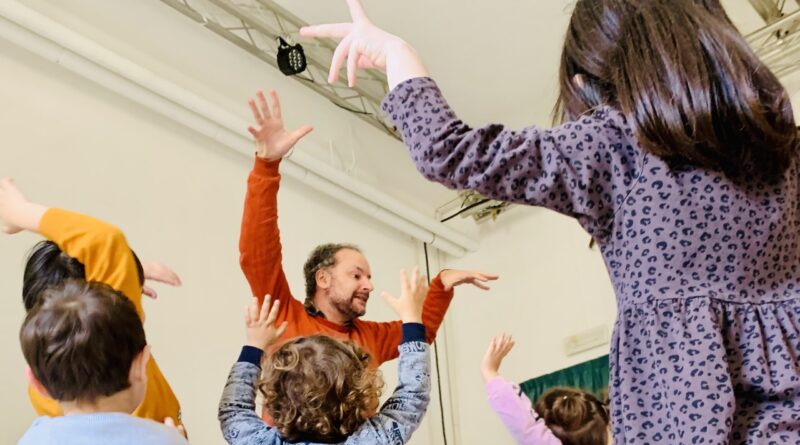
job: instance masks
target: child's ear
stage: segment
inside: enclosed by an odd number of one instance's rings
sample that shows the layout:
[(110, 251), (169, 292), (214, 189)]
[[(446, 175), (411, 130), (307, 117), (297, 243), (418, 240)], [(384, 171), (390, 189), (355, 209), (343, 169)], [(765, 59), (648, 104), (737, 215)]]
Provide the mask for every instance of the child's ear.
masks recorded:
[(146, 382), (147, 377), (146, 368), (151, 357), (150, 346), (146, 345), (144, 349), (135, 357), (132, 363), (129, 378), (131, 382)]
[(30, 366), (25, 366), (25, 374), (26, 378), (31, 386), (39, 393), (44, 396), (48, 398), (52, 398), (47, 390), (41, 382), (34, 375)]

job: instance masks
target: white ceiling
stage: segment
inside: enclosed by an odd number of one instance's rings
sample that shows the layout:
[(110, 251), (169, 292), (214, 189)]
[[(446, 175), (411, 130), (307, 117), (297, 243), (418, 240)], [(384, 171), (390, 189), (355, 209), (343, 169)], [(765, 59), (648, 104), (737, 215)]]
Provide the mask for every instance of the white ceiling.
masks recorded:
[[(556, 96), (558, 66), (562, 41), (575, 0), (440, 0), (436, 1), (406, 0), (399, 2), (380, 0), (363, 0), (365, 8), (375, 23), (407, 40), (417, 48), (437, 81), (444, 90), (451, 104), (465, 120), (476, 123), (502, 122), (514, 127), (536, 124), (547, 125)], [(277, 0), (280, 4), (310, 23), (347, 21), (349, 17), (344, 0)], [(724, 6), (741, 31), (746, 34), (762, 26), (763, 22), (747, 0), (721, 0)]]
[[(548, 125), (555, 98), (558, 62), (561, 44), (573, 2), (564, 0), (444, 0), (432, 1), (414, 0), (394, 1), (364, 0), (366, 9), (376, 23), (401, 36), (416, 46), (455, 109), (467, 122), (477, 125), (493, 122), (501, 122), (516, 128), (532, 124)], [(176, 74), (192, 75), (190, 67), (197, 66), (209, 44), (199, 49), (196, 41), (186, 41), (182, 53), (175, 53), (174, 46), (157, 44), (169, 30), (163, 24), (173, 22), (181, 27), (197, 26), (187, 18), (176, 20), (177, 12), (157, 0), (142, 1), (120, 0), (99, 3), (95, 0), (21, 0), (25, 3), (45, 9), (76, 26), (81, 22), (91, 25), (83, 31), (102, 39), (113, 32), (117, 40), (103, 42), (120, 51), (132, 54), (137, 51), (145, 53), (140, 59), (168, 59), (189, 72)], [(453, 197), (454, 193), (426, 182), (413, 171), (400, 147), (392, 153), (374, 147), (374, 134), (337, 135), (331, 130), (331, 138), (351, 139), (364, 147), (356, 151), (359, 166), (371, 180), (419, 209), (429, 212)], [(311, 24), (349, 20), (344, 0), (278, 0), (282, 5)], [(741, 32), (748, 33), (764, 24), (746, 0), (722, 0)], [(241, 108), (241, 99), (251, 92), (236, 92), (235, 97), (225, 97), (220, 91), (231, 92), (237, 89), (217, 88), (211, 82), (206, 89), (210, 98), (235, 110)], [(221, 69), (202, 73), (219, 85), (231, 82), (230, 74)], [(223, 42), (214, 51), (243, 52), (239, 48)], [(189, 36), (185, 29), (175, 29), (175, 39)], [(348, 113), (331, 107), (332, 112)], [(161, 14), (171, 20), (158, 20)], [(264, 63), (264, 70), (273, 69)]]

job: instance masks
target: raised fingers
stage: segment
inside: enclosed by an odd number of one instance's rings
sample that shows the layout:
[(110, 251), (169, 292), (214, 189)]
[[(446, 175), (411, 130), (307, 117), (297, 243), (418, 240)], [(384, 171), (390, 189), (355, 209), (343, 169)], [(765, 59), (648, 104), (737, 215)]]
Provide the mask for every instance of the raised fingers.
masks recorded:
[(274, 90), (270, 90), (270, 96), (273, 102), (272, 113), (274, 117), (279, 119), (282, 118), (280, 99), (278, 93)]
[(269, 314), (266, 320), (267, 324), (274, 324), (277, 318), (280, 306), (280, 301), (276, 300), (272, 305), (271, 310), (270, 308)]
[(271, 114), (268, 103), (265, 96), (263, 92), (259, 90), (256, 94), (261, 114), (263, 117), (263, 119), (267, 119), (271, 117)]
[(357, 46), (351, 44), (348, 50), (347, 61), (347, 74), (348, 86), (351, 87), (355, 86), (358, 69), (358, 61), (360, 57)]
[(258, 299), (254, 296), (251, 301), (251, 304), (245, 307), (245, 320), (248, 326), (250, 325), (258, 319)]
[(285, 321), (281, 323), (281, 324), (276, 330), (276, 338), (277, 338), (281, 337), (286, 330), (288, 326), (288, 322), (286, 321)]
[[(259, 125), (264, 121), (263, 117), (260, 112), (256, 104), (254, 99), (248, 99), (248, 104), (250, 108), (254, 118), (255, 122)], [(254, 136), (257, 135), (254, 128), (250, 126), (249, 130)]]
[(336, 23), (332, 24), (325, 24), (309, 26), (305, 26), (300, 29), (299, 34), (304, 37), (331, 38), (343, 38), (349, 34), (353, 27), (352, 23)]
[(259, 311), (257, 320), (261, 322), (267, 320), (269, 315), (271, 298), (270, 295), (265, 295), (264, 299)]
[(362, 4), (361, 4), (360, 0), (346, 0), (350, 13), (351, 17), (354, 22), (364, 21), (368, 20), (368, 18)]
[(341, 68), (349, 54), (352, 40), (348, 34), (337, 46), (331, 60), (331, 69), (330, 67), (328, 82), (331, 83), (335, 83), (338, 79)]

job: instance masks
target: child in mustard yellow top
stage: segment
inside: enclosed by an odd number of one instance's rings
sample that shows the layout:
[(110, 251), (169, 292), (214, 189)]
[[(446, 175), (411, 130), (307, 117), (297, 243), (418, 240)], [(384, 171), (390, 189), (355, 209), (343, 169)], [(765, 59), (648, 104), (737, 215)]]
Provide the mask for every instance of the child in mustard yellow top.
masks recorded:
[[(87, 216), (64, 210), (48, 208), (28, 201), (10, 179), (1, 179), (0, 184), (0, 220), (5, 224), (4, 231), (11, 234), (26, 230), (39, 233), (51, 241), (39, 243), (31, 254), (25, 272), (23, 291), (23, 298), (27, 312), (37, 304), (39, 294), (49, 286), (57, 284), (69, 278), (83, 279), (88, 282), (98, 282), (103, 283), (122, 293), (132, 301), (141, 319), (145, 320), (141, 302), (144, 282), (144, 274), (141, 263), (130, 248), (122, 231), (114, 226)], [(147, 365), (147, 386), (144, 400), (132, 414), (136, 416), (163, 422), (169, 417), (180, 423), (181, 414), (179, 402), (155, 361), (151, 358)], [(57, 402), (29, 386), (28, 393), (38, 415), (45, 416), (59, 416), (64, 414)]]

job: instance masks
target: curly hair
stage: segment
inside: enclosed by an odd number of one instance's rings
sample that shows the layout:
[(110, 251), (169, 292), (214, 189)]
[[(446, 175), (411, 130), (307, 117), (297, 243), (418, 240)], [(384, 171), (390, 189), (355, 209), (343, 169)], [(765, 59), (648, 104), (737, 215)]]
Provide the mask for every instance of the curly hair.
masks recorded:
[(335, 254), (342, 250), (352, 250), (361, 253), (361, 250), (355, 245), (343, 243), (330, 243), (317, 246), (310, 254), (304, 265), (304, 274), (306, 285), (306, 299), (304, 304), (308, 307), (312, 301), (317, 289), (316, 278), (317, 271), (326, 269), (336, 265), (336, 261)]
[(563, 445), (608, 445), (608, 432), (610, 420), (606, 405), (590, 393), (572, 388), (553, 388), (541, 395), (535, 405), (535, 410), (543, 419), (554, 435), (560, 439)]
[(371, 358), (368, 353), (350, 341), (339, 341), (323, 335), (313, 335), (289, 340), (265, 358), (263, 366), (264, 372), (258, 387), (263, 395), (267, 413), (273, 420), (283, 439), (289, 442), (305, 441), (327, 443), (341, 442), (360, 427), (368, 417), (376, 411), (383, 384), (380, 371), (370, 366)]

